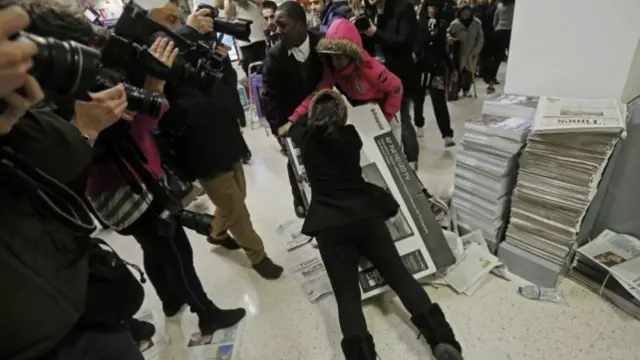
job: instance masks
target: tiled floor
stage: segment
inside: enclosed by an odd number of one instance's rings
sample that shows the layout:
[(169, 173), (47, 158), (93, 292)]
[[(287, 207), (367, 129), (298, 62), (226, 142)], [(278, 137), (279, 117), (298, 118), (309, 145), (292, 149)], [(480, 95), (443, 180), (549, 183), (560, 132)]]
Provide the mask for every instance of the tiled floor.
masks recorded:
[[(565, 281), (561, 287), (566, 299), (566, 305), (530, 301), (516, 294), (516, 288), (523, 281), (506, 281), (492, 277), (474, 296), (457, 295), (446, 288), (436, 289), (428, 288), (430, 295), (443, 306), (465, 349), (465, 358), (469, 360), (549, 360), (572, 359), (595, 360), (640, 360), (640, 323), (621, 314), (592, 293), (569, 281)], [(339, 349), (340, 336), (333, 296), (313, 305), (307, 301), (295, 280), (289, 274), (276, 281), (265, 281), (252, 271), (243, 255), (218, 249), (212, 251), (203, 237), (191, 233), (196, 266), (206, 290), (217, 304), (224, 307), (244, 306), (250, 313), (245, 322), (238, 360), (320, 360), (343, 359)], [(292, 217), (290, 194), (285, 168), (285, 158), (279, 154), (276, 142), (261, 130), (246, 131), (245, 136), (253, 151), (254, 161), (246, 169), (249, 190), (248, 203), (257, 230), (262, 236), (271, 257), (280, 264), (287, 265), (287, 254), (276, 233), (276, 227)], [(381, 358), (387, 360), (432, 359), (425, 344), (408, 324), (408, 317), (395, 297), (388, 294), (365, 304), (364, 309)], [(426, 137), (421, 140), (422, 151), (419, 174), (429, 189), (437, 194), (446, 195), (452, 188), (455, 151), (445, 152), (428, 100), (424, 109), (427, 117)], [(184, 334), (196, 331), (196, 318), (190, 314), (185, 314), (181, 325), (168, 324), (166, 328), (172, 338), (172, 345), (162, 354), (162, 359), (184, 359)], [(457, 141), (461, 138), (465, 121), (479, 114), (485, 87), (478, 85), (481, 98), (461, 100), (450, 104)], [(141, 252), (133, 239), (109, 235), (108, 240), (128, 260), (141, 264)], [(152, 286), (146, 285), (147, 295), (144, 307), (162, 313)]]

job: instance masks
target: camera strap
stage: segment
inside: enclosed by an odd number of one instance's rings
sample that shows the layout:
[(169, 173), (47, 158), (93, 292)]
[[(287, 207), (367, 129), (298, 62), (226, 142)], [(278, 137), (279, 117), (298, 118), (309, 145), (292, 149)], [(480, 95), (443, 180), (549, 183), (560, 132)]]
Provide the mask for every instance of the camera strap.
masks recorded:
[[(36, 202), (37, 208), (53, 218), (57, 222), (70, 231), (78, 235), (89, 235), (95, 231), (96, 227), (89, 211), (80, 198), (65, 186), (36, 168), (32, 167), (9, 147), (2, 147), (0, 151), (0, 179), (3, 183), (7, 183), (9, 189), (24, 193)], [(57, 205), (66, 205), (65, 210)]]

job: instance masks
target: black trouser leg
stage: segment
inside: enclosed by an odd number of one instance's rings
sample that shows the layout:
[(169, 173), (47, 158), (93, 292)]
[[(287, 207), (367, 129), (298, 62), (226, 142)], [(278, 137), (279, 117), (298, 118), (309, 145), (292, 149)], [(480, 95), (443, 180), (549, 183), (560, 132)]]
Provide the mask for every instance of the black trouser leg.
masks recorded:
[(295, 208), (299, 206), (304, 206), (304, 199), (303, 201), (301, 190), (298, 183), (292, 163), (289, 160), (287, 163), (287, 168), (288, 176), (292, 192), (293, 200)]
[(371, 219), (321, 231), (317, 236), (318, 246), (334, 291), (338, 307), (340, 325), (344, 336), (363, 334), (367, 333), (367, 328), (360, 301), (361, 297), (358, 279), (358, 263), (361, 255), (368, 259), (377, 269), (392, 289), (397, 293), (407, 310), (413, 315), (426, 312), (431, 302), (426, 292), (405, 267), (395, 246), (386, 225), (382, 219)]
[(459, 78), (460, 88), (464, 93), (468, 93), (470, 90), (472, 85), (473, 79), (473, 74), (467, 69), (465, 68), (460, 71)]
[(453, 137), (453, 131), (451, 128), (451, 124), (450, 115), (447, 104), (446, 95), (445, 90), (431, 88), (429, 92), (437, 124), (443, 138), (449, 137)]
[(426, 94), (426, 83), (428, 75), (420, 72), (420, 85), (416, 91), (415, 96), (413, 100), (414, 116), (414, 123), (417, 128), (423, 128), (425, 124), (424, 111), (424, 105)]
[(94, 360), (143, 360), (144, 358), (133, 340), (129, 331), (124, 330), (119, 332), (85, 332), (72, 335), (68, 342), (61, 348), (53, 358), (55, 360), (85, 360), (89, 359)]
[(419, 283), (410, 273), (404, 265), (386, 225), (382, 218), (369, 221), (358, 223), (363, 235), (358, 236), (358, 246), (361, 252), (378, 270), (387, 283), (397, 294), (405, 307), (411, 315), (424, 313), (432, 302), (426, 292)]
[(170, 237), (158, 235), (159, 216), (152, 210), (148, 210), (141, 217), (122, 233), (132, 235), (141, 246), (144, 256), (145, 269), (151, 282), (156, 290), (163, 304), (175, 304), (176, 297), (180, 298), (181, 302), (188, 304), (194, 312), (201, 312), (209, 308), (211, 303), (204, 290), (193, 263), (193, 252), (188, 238), (182, 226), (176, 226), (174, 233)]
[(496, 30), (494, 34), (495, 44), (495, 55), (496, 53), (498, 64), (505, 60), (507, 51), (510, 45), (511, 30)]
[(337, 304), (340, 328), (344, 337), (363, 335), (368, 333), (365, 317), (362, 308), (360, 286), (358, 280), (358, 269), (360, 254), (349, 225), (325, 230), (317, 235), (317, 239), (319, 250), (332, 286)]

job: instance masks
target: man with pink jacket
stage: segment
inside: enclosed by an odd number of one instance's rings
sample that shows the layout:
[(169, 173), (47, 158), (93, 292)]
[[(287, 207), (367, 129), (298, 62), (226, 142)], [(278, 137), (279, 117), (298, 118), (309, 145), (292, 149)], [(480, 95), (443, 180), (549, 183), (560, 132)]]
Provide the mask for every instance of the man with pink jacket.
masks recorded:
[[(320, 40), (316, 48), (318, 53), (325, 54), (325, 68), (324, 77), (318, 89), (337, 87), (349, 100), (353, 104), (368, 102), (377, 102), (393, 129), (399, 129), (399, 123), (393, 118), (400, 110), (402, 100), (403, 88), (400, 79), (363, 49), (360, 34), (353, 23), (345, 19), (339, 19), (332, 22), (324, 38)], [(308, 96), (289, 117), (290, 122), (281, 127), (280, 133), (286, 132), (292, 124), (305, 115), (308, 111), (312, 96)]]

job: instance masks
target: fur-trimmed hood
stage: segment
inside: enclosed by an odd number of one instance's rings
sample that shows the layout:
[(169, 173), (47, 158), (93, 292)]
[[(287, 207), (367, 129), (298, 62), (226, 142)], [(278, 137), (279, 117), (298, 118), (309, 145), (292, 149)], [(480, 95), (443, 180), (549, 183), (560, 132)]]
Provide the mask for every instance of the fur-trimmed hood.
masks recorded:
[(362, 60), (366, 52), (364, 51), (361, 37), (356, 27), (351, 21), (344, 19), (337, 19), (332, 22), (324, 37), (319, 42), (316, 48), (319, 53), (334, 54), (343, 54), (355, 60)]

